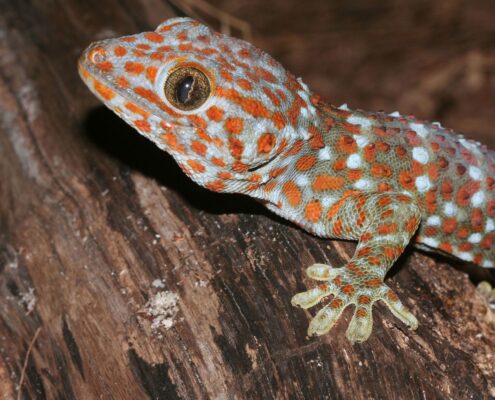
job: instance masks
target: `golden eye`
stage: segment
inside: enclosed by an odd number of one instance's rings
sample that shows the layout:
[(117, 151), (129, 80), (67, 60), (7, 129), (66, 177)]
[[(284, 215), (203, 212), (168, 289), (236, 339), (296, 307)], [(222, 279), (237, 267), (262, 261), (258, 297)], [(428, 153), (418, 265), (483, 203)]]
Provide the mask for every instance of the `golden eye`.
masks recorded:
[(211, 92), (211, 88), (209, 79), (202, 71), (197, 68), (188, 66), (175, 69), (166, 79), (164, 87), (164, 92), (167, 99), (173, 106), (182, 111), (189, 111), (199, 108), (208, 98)]

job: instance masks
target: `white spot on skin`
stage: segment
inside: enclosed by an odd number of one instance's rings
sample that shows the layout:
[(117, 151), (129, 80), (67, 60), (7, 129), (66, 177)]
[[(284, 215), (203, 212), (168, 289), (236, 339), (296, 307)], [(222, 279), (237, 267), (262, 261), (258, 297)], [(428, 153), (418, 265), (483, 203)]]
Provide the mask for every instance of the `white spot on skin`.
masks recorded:
[(491, 232), (495, 230), (495, 223), (493, 219), (487, 219), (485, 230), (486, 234), (487, 233)]
[(417, 161), (422, 164), (427, 164), (429, 160), (429, 157), (428, 152), (425, 148), (421, 147), (414, 147), (412, 151), (412, 153), (413, 159)]
[(479, 191), (475, 193), (471, 199), (471, 203), (473, 207), (480, 207), (483, 203), (485, 199), (485, 194), (483, 191)]
[(348, 118), (347, 117), (347, 122), (351, 124), (358, 125), (359, 125), (364, 129), (368, 129), (372, 125), (371, 121), (367, 118), (359, 116), (353, 115)]
[(418, 123), (410, 123), (410, 128), (415, 131), (418, 135), (424, 138), (428, 136), (429, 132), (426, 127), (422, 124)]
[(484, 176), (482, 171), (478, 168), (474, 166), (470, 166), (469, 169), (469, 175), (473, 180), (477, 180), (478, 181), (482, 180)]
[(297, 80), (298, 82), (307, 93), (309, 90), (308, 86), (304, 83), (301, 77), (298, 77)]
[(423, 243), (431, 247), (436, 248), (438, 247), (439, 243), (439, 241), (435, 239), (431, 238), (422, 238), (422, 243)]
[(325, 147), (319, 151), (318, 156), (319, 160), (325, 161), (331, 159), (330, 150), (328, 147)]
[(359, 168), (361, 165), (361, 156), (358, 154), (353, 154), (349, 156), (347, 160), (347, 167), (353, 169)]
[(395, 111), (389, 114), (387, 115), (394, 117), (401, 117), (401, 114), (397, 111)]
[(431, 216), (427, 219), (426, 224), (432, 226), (440, 226), (441, 224), (441, 220), (439, 216), (435, 215), (433, 216)]
[(467, 252), (455, 252), (454, 255), (459, 258), (465, 261), (471, 261), (473, 260), (473, 256), (471, 253)]
[(363, 148), (365, 146), (369, 143), (369, 139), (367, 136), (359, 135), (355, 135), (354, 138), (359, 148)]
[(480, 242), (482, 238), (481, 234), (477, 233), (473, 233), (475, 234), (471, 234), (468, 238), (468, 241), (471, 243), (475, 244)]
[(299, 175), (296, 179), (296, 183), (300, 186), (307, 186), (308, 182), (308, 180), (307, 176), (303, 175)]
[(440, 122), (436, 121), (431, 124), (434, 125), (438, 127), (443, 129), (443, 127)]
[(415, 181), (415, 185), (418, 191), (420, 192), (424, 192), (428, 191), (431, 187), (432, 186), (430, 181), (428, 177), (426, 175), (422, 175), (422, 176), (417, 177)]
[(457, 211), (457, 206), (451, 202), (449, 202), (444, 204), (444, 214), (451, 217), (456, 215)]
[(355, 182), (354, 187), (358, 189), (369, 189), (372, 187), (372, 183), (369, 180), (365, 179), (359, 179), (359, 180)]
[(483, 267), (488, 268), (492, 268), (494, 267), (494, 263), (492, 261), (488, 260), (484, 260), (481, 265)]
[(349, 107), (348, 107), (347, 103), (345, 103), (343, 104), (338, 107), (338, 109), (346, 111), (350, 111)]
[(334, 204), (338, 199), (337, 197), (327, 196), (321, 200), (321, 202), (323, 207), (327, 208)]

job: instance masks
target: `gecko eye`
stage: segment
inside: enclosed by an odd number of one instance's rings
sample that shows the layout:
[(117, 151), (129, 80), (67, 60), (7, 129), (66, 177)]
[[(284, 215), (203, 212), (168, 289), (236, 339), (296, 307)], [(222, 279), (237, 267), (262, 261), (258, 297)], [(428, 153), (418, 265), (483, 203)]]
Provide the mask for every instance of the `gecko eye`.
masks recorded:
[(196, 68), (188, 66), (175, 69), (168, 77), (165, 82), (164, 88), (164, 92), (167, 99), (173, 106), (182, 111), (189, 111), (199, 108), (209, 97), (211, 90), (209, 79), (203, 72)]

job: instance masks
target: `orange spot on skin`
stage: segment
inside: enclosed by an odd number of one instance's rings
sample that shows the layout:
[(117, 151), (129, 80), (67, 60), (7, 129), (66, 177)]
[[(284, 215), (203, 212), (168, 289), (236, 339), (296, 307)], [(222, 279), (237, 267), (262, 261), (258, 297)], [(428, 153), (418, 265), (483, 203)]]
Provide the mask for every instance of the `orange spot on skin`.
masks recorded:
[(320, 219), (322, 211), (322, 208), (320, 202), (316, 200), (308, 203), (305, 209), (305, 218), (311, 222), (315, 223), (316, 222)]
[(103, 84), (96, 80), (94, 80), (94, 88), (102, 98), (108, 101), (113, 99), (116, 95), (113, 91)]
[(239, 134), (242, 132), (244, 125), (244, 120), (240, 118), (234, 117), (230, 118), (228, 118), (225, 122), (225, 129), (229, 132), (233, 134)]
[(330, 302), (329, 307), (333, 309), (337, 309), (341, 307), (342, 307), (343, 303), (344, 302), (340, 299), (336, 298)]
[(271, 178), (274, 178), (280, 175), (286, 171), (288, 167), (286, 166), (278, 168), (276, 168), (271, 170), (269, 174)]
[(125, 47), (121, 46), (116, 46), (114, 50), (114, 54), (118, 57), (121, 57), (127, 54), (127, 51)]
[(345, 169), (346, 169), (346, 160), (344, 159), (340, 159), (336, 161), (335, 161), (332, 167), (335, 171), (341, 171)]
[(371, 301), (370, 297), (369, 297), (365, 295), (361, 295), (360, 297), (359, 295), (358, 302), (360, 304), (369, 304)]
[(376, 256), (370, 256), (367, 258), (367, 262), (371, 265), (377, 266), (382, 264), (381, 263), (380, 258)]
[(162, 61), (164, 57), (164, 54), (160, 52), (157, 51), (150, 54), (150, 58), (157, 61)]
[(315, 165), (316, 161), (316, 157), (312, 155), (307, 155), (300, 157), (297, 161), (295, 166), (297, 170), (302, 171), (306, 171), (310, 169)]
[(230, 172), (224, 171), (219, 173), (218, 172), (218, 177), (225, 180), (232, 179), (233, 177), (233, 176)]
[(252, 89), (252, 85), (250, 81), (246, 79), (242, 78), (236, 80), (237, 84), (243, 89), (247, 91), (253, 90)]
[(355, 291), (355, 290), (353, 286), (354, 285), (348, 284), (344, 286), (341, 289), (342, 292), (347, 295), (352, 295)]
[(395, 259), (400, 255), (402, 251), (400, 248), (389, 246), (385, 246), (383, 249), (383, 253), (386, 258), (390, 260), (394, 260)]
[(171, 109), (170, 107), (166, 106), (154, 92), (150, 90), (140, 86), (139, 86), (134, 89), (135, 93), (141, 97), (144, 98), (150, 102), (156, 104), (161, 109), (165, 112), (172, 116), (177, 117), (179, 116), (179, 114)]
[(347, 175), (348, 179), (354, 181), (358, 180), (362, 177), (363, 173), (363, 171), (359, 169), (354, 169), (356, 170), (352, 170), (348, 171)]
[(410, 190), (414, 189), (414, 180), (410, 173), (407, 171), (401, 171), (399, 174), (399, 181), (401, 185), (404, 189)]
[(385, 235), (398, 232), (397, 231), (397, 225), (394, 223), (389, 223), (387, 224), (383, 224), (377, 227), (376, 232), (381, 235)]
[(405, 226), (406, 231), (412, 234), (415, 232), (419, 224), (419, 220), (418, 218), (413, 216), (406, 221)]
[(442, 225), (442, 229), (445, 234), (451, 234), (456, 230), (457, 226), (457, 220), (454, 218), (445, 218)]
[(146, 76), (148, 80), (152, 83), (154, 83), (156, 78), (157, 72), (157, 68), (153, 66), (149, 66), (146, 70)]
[(166, 133), (162, 135), (161, 134), (161, 138), (164, 143), (171, 149), (184, 155), (185, 151), (185, 150), (183, 146), (179, 143), (178, 142), (177, 137), (172, 133)]
[(399, 300), (398, 296), (391, 290), (390, 289), (387, 293), (387, 298), (390, 300), (395, 302)]
[(210, 190), (213, 191), (218, 192), (222, 192), (224, 188), (225, 184), (221, 181), (214, 181), (206, 183), (205, 187)]
[(105, 62), (97, 63), (96, 66), (97, 68), (105, 72), (110, 72), (113, 68), (113, 64), (109, 61), (103, 61)]
[(151, 131), (151, 127), (149, 123), (145, 120), (144, 119), (140, 120), (137, 120), (133, 122), (134, 126), (141, 131), (148, 133)]
[(458, 238), (462, 239), (466, 239), (470, 233), (471, 231), (471, 229), (465, 226), (463, 226), (458, 229), (457, 234)]
[(365, 318), (368, 314), (368, 313), (365, 309), (360, 307), (360, 308), (357, 309), (355, 315), (359, 318)]
[(314, 191), (335, 190), (339, 189), (343, 187), (345, 183), (345, 179), (339, 176), (333, 176), (325, 174), (317, 175), (313, 182), (312, 186)]
[(140, 74), (145, 70), (145, 66), (141, 63), (127, 61), (124, 67), (126, 72), (130, 73), (135, 75)]
[(368, 143), (364, 148), (364, 156), (365, 160), (371, 163), (372, 162), (375, 160), (376, 152), (376, 145), (373, 143)]
[(478, 232), (482, 230), (484, 226), (484, 218), (481, 209), (477, 208), (474, 208), (471, 214), (471, 225), (472, 229), (476, 232)]
[(137, 48), (141, 50), (150, 50), (151, 48), (151, 46), (147, 44), (141, 43), (140, 43), (136, 45), (136, 49)]
[(300, 152), (304, 144), (304, 141), (302, 140), (297, 140), (294, 144), (285, 154), (285, 156), (289, 156), (297, 154)]
[(258, 153), (265, 154), (269, 154), (273, 149), (276, 143), (276, 139), (274, 134), (269, 132), (265, 132), (267, 133), (262, 134), (260, 138), (258, 140), (257, 145)]
[(124, 36), (126, 37), (121, 37), (119, 40), (121, 41), (131, 43), (129, 42), (133, 42), (137, 39), (133, 36)]
[(357, 134), (361, 133), (361, 126), (348, 123), (349, 122), (343, 122), (342, 124), (342, 128), (346, 131), (353, 134)]
[(448, 253), (452, 253), (453, 249), (451, 244), (444, 242), (439, 245), (439, 249)]
[(395, 152), (399, 158), (402, 158), (406, 156), (407, 154), (407, 150), (403, 147), (398, 145), (398, 146), (395, 147)]
[(364, 247), (360, 249), (359, 249), (356, 254), (357, 257), (362, 257), (366, 256), (371, 252), (371, 248), (369, 247)]
[(207, 149), (206, 145), (201, 142), (193, 140), (191, 143), (191, 148), (194, 152), (203, 157), (205, 156)]
[(391, 167), (385, 164), (373, 164), (371, 167), (371, 174), (376, 178), (382, 178), (382, 177), (386, 178), (390, 178), (393, 175)]
[(223, 160), (217, 157), (212, 157), (211, 160), (213, 164), (220, 167), (224, 167), (226, 166), (226, 162)]
[(129, 102), (125, 102), (124, 107), (135, 114), (141, 115), (143, 118), (144, 119), (148, 118), (150, 115), (150, 113), (138, 106), (133, 103)]
[(289, 203), (292, 207), (296, 207), (300, 205), (302, 195), (300, 190), (298, 186), (292, 181), (288, 181), (283, 185), (282, 190), (282, 191), (286, 197)]
[(115, 79), (115, 83), (121, 88), (123, 88), (125, 89), (129, 87), (129, 83), (127, 79), (124, 77), (120, 76)]
[(376, 278), (372, 278), (364, 282), (365, 285), (370, 288), (377, 288), (381, 286), (382, 282), (380, 279)]
[(346, 135), (343, 135), (338, 139), (337, 146), (339, 150), (343, 153), (346, 153), (351, 154), (356, 152), (357, 148), (357, 144), (355, 140), (350, 136)]
[(432, 226), (427, 226), (423, 231), (425, 236), (430, 236), (428, 237), (436, 236), (438, 234), (438, 230), (437, 228)]
[(163, 36), (155, 32), (149, 32), (145, 34), (145, 38), (150, 41), (156, 43), (161, 43), (163, 40)]
[(365, 275), (365, 272), (354, 263), (352, 262), (350, 262), (346, 267), (346, 269), (354, 275), (357, 276), (361, 276)]
[(211, 106), (206, 112), (207, 117), (211, 120), (218, 122), (222, 119), (224, 114), (224, 110), (223, 109), (216, 106)]
[(192, 170), (196, 172), (201, 173), (205, 171), (205, 167), (199, 162), (196, 160), (187, 160), (187, 164), (191, 167)]
[(255, 69), (257, 75), (261, 77), (264, 80), (271, 83), (275, 83), (277, 82), (277, 78), (269, 71), (263, 68), (258, 67), (258, 68)]
[(286, 126), (286, 122), (285, 118), (282, 113), (278, 112), (275, 113), (274, 112), (271, 118), (272, 122), (273, 122), (277, 129), (281, 130), (282, 129)]
[(242, 141), (238, 139), (234, 138), (230, 138), (229, 141), (229, 148), (230, 152), (234, 158), (239, 159), (241, 158), (244, 149), (244, 145)]
[(384, 207), (392, 203), (392, 201), (391, 197), (387, 195), (384, 195), (380, 197), (378, 201), (378, 205), (381, 207)]
[(263, 87), (262, 89), (266, 96), (270, 99), (272, 103), (275, 107), (279, 107), (281, 103), (279, 98), (268, 88), (267, 87)]
[(325, 147), (325, 145), (322, 134), (321, 133), (315, 126), (311, 125), (308, 129), (309, 135), (310, 133), (309, 144), (311, 148), (311, 149), (316, 150)]

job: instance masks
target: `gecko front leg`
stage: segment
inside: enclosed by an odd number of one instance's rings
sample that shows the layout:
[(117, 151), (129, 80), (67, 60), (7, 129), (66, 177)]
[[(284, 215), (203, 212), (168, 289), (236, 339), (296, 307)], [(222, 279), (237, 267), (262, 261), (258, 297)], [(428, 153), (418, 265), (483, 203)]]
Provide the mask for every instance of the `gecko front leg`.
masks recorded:
[(330, 209), (327, 216), (329, 220), (328, 229), (331, 236), (359, 241), (354, 255), (348, 264), (341, 268), (335, 268), (322, 264), (314, 264), (306, 270), (309, 277), (323, 283), (312, 289), (295, 295), (292, 299), (292, 304), (307, 309), (319, 303), (323, 298), (332, 295), (331, 301), (320, 310), (309, 324), (308, 335), (322, 335), (331, 329), (347, 306), (355, 305), (354, 314), (346, 333), (348, 340), (352, 342), (363, 342), (370, 336), (372, 329), (372, 306), (377, 300), (382, 300), (396, 317), (414, 330), (418, 325), (418, 321), (401, 302), (398, 297), (383, 281), (386, 273), (403, 251), (414, 234), (420, 222), (420, 209), (412, 197), (398, 193), (365, 193), (349, 192)]

